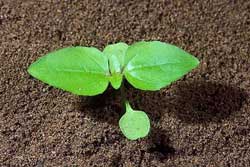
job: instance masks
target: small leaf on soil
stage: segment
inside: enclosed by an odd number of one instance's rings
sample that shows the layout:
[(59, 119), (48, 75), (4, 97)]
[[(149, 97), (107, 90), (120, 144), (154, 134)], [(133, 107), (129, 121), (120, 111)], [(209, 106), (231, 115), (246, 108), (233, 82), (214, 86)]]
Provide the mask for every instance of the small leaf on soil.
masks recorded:
[(139, 138), (143, 138), (143, 137), (147, 136), (150, 130), (150, 121), (146, 113), (142, 111), (133, 110), (129, 104), (130, 103), (126, 102), (126, 112), (121, 118), (119, 122), (119, 125), (122, 132), (127, 138), (131, 140), (135, 140)]

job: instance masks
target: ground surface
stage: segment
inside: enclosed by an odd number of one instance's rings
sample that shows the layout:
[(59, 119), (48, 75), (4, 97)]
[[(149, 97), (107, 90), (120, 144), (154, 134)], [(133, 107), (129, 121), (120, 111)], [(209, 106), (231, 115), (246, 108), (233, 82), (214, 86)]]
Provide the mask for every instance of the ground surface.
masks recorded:
[[(214, 167), (239, 167), (250, 166), (250, 16), (250, 1), (244, 0), (233, 1), (221, 0), (202, 1), (188, 0), (183, 1), (145, 0), (126, 1), (122, 0), (89, 1), (73, 0), (0, 0), (0, 166), (73, 166), (142, 167), (201, 167), (205, 166)], [(141, 140), (132, 142), (127, 140), (122, 136), (117, 123), (121, 114), (121, 108), (116, 104), (119, 100), (119, 95), (111, 89), (104, 95), (93, 98), (78, 97), (66, 92), (50, 87), (31, 77), (27, 73), (27, 67), (40, 56), (52, 50), (72, 45), (96, 46), (101, 49), (107, 44), (122, 41), (130, 43), (141, 40), (159, 40), (171, 43), (179, 46), (201, 59), (200, 67), (169, 87), (158, 92), (139, 92), (128, 86), (128, 95), (133, 107), (147, 112), (151, 118), (153, 127), (149, 137)]]

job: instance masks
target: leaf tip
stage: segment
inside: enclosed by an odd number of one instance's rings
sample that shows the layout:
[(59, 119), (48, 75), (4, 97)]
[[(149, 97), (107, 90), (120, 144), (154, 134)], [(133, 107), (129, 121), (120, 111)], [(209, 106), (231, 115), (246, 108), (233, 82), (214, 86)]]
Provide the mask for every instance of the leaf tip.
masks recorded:
[(193, 56), (194, 62), (193, 60), (194, 64), (194, 68), (197, 68), (195, 67), (199, 66), (200, 62), (199, 59)]
[(121, 74), (117, 73), (112, 74), (110, 77), (109, 75), (109, 80), (113, 88), (117, 90), (118, 89), (120, 88), (122, 81), (123, 78)]
[(41, 70), (45, 60), (45, 57), (42, 57), (40, 58), (29, 66), (27, 70), (29, 74), (33, 76), (33, 77), (37, 77), (38, 74), (39, 76), (39, 71)]

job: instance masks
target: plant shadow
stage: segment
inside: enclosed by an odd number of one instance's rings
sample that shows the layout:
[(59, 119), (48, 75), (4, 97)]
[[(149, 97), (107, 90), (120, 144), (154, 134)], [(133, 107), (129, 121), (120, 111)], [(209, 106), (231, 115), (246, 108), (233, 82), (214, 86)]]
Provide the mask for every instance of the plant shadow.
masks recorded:
[(210, 82), (203, 82), (199, 82), (185, 83), (179, 85), (177, 91), (177, 97), (175, 102), (177, 110), (175, 114), (179, 119), (187, 123), (200, 123), (215, 122), (219, 122), (232, 116), (239, 113), (243, 104), (247, 98), (247, 94), (244, 90), (232, 85)]
[[(219, 83), (203, 81), (193, 81), (191, 82), (179, 82), (176, 84), (171, 86), (170, 89), (166, 89), (159, 92), (143, 93), (139, 96), (148, 96), (148, 98), (144, 98), (141, 102), (140, 107), (147, 105), (145, 111), (151, 115), (156, 121), (161, 118), (164, 113), (168, 112), (175, 117), (180, 120), (186, 123), (194, 124), (198, 123), (219, 122), (230, 117), (239, 112), (248, 95), (244, 90), (232, 85), (230, 85)], [(156, 107), (151, 106), (156, 104)], [(150, 102), (153, 101), (154, 103)]]
[(166, 131), (162, 129), (158, 128), (152, 127), (150, 134), (147, 140), (148, 149), (146, 151), (155, 157), (159, 160), (162, 161), (166, 159), (170, 158), (180, 153), (179, 152), (179, 151), (172, 147), (171, 144), (170, 140)]
[[(164, 129), (154, 127), (162, 118), (166, 118), (165, 114), (188, 124), (206, 124), (211, 122), (215, 122), (219, 123), (224, 120), (234, 116), (239, 113), (244, 103), (249, 96), (244, 90), (236, 86), (220, 83), (205, 81), (199, 80), (201, 81), (191, 81), (187, 82), (179, 81), (165, 89), (158, 91), (152, 92), (137, 90), (127, 83), (125, 81), (125, 86), (127, 94), (127, 97), (134, 109), (139, 109), (145, 111), (149, 116), (152, 123), (151, 132), (145, 141), (147, 145), (146, 150), (142, 151), (148, 153), (151, 157), (163, 162), (177, 156), (182, 156), (186, 152), (173, 147), (169, 138), (169, 134)], [(103, 94), (92, 97), (81, 97), (81, 111), (89, 115), (97, 121), (111, 124), (118, 127), (119, 118), (120, 119), (123, 113), (120, 102), (121, 102), (120, 92), (109, 87)]]
[(86, 97), (82, 96), (80, 98), (80, 111), (85, 113), (93, 118), (97, 121), (102, 122), (106, 122), (110, 124), (117, 125), (119, 120), (122, 115), (122, 108), (120, 102), (120, 92), (116, 90), (115, 90), (109, 86), (106, 91), (102, 94), (95, 96)]
[[(197, 81), (183, 82), (179, 81), (168, 88), (160, 91), (154, 91), (156, 92), (138, 90), (134, 88), (125, 81), (125, 85), (128, 99), (134, 109), (139, 109), (147, 112), (151, 120), (157, 122), (162, 118), (164, 114), (168, 112), (169, 114), (186, 123), (196, 124), (212, 122), (219, 122), (239, 112), (248, 95), (244, 90), (233, 85), (229, 85), (220, 83), (204, 81)], [(119, 90), (115, 90), (110, 87), (102, 94), (92, 97), (82, 97), (81, 106), (82, 110), (87, 108), (87, 114), (101, 122), (106, 122), (117, 125), (119, 120), (123, 113), (121, 105), (121, 99)]]

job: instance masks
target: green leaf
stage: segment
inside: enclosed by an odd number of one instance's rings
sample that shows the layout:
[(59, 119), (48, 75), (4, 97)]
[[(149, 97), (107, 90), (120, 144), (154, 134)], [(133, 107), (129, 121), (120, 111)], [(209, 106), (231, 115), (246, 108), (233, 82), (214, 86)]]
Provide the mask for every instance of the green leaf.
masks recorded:
[(124, 62), (125, 56), (128, 46), (126, 43), (124, 43), (120, 42), (122, 43), (118, 43), (106, 46), (103, 52), (108, 58), (109, 62), (109, 67), (111, 75), (110, 80), (112, 86), (116, 89), (117, 89), (120, 87), (122, 80), (122, 75), (121, 73), (123, 69), (122, 69), (124, 66)]
[(119, 125), (122, 132), (127, 138), (131, 140), (135, 140), (139, 138), (143, 138), (143, 137), (147, 136), (150, 130), (150, 121), (148, 117), (145, 112), (141, 111), (137, 111), (132, 109), (128, 102), (126, 102), (126, 112), (121, 118), (119, 121)]
[(121, 85), (123, 77), (124, 76), (120, 73), (116, 73), (112, 74), (109, 78), (109, 80), (111, 84), (114, 89), (119, 89)]
[(53, 86), (73, 93), (79, 95), (96, 95), (104, 92), (108, 85), (109, 80), (108, 79), (109, 72), (108, 65), (108, 60), (104, 54), (96, 48), (88, 47), (69, 47), (55, 51), (44, 56), (39, 59), (29, 67), (28, 71), (31, 75), (40, 80)]
[(172, 82), (175, 81), (196, 67), (199, 63), (198, 59), (181, 49), (175, 46), (161, 42), (157, 41), (153, 41), (151, 42), (139, 42), (132, 45), (128, 48), (125, 59), (125, 64), (126, 66), (124, 71), (126, 79), (135, 87), (139, 89), (146, 90), (158, 90), (168, 85)]

